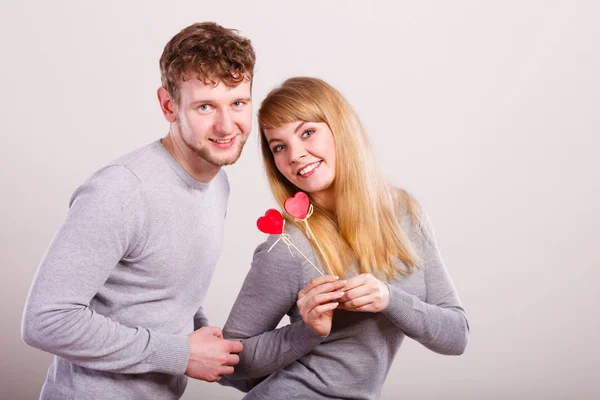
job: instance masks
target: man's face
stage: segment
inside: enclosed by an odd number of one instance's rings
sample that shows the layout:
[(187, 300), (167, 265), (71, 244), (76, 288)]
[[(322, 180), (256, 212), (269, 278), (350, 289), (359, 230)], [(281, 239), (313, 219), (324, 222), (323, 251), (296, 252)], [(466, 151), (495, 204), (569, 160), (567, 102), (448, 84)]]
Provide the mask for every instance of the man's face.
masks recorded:
[(232, 164), (240, 157), (242, 150), (251, 130), (252, 123), (251, 82), (246, 79), (237, 86), (232, 88), (221, 82), (216, 85), (204, 83), (195, 78), (181, 83), (179, 103), (175, 107), (175, 124), (185, 145), (196, 154), (211, 165), (218, 167)]

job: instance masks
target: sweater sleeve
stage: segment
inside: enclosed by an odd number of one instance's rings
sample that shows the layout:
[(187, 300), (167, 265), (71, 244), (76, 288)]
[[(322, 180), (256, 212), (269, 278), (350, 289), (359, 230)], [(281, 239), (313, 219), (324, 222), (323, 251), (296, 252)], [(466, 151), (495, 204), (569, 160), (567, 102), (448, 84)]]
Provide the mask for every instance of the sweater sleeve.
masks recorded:
[(196, 313), (194, 317), (194, 330), (197, 330), (203, 327), (208, 326), (208, 320), (205, 314), (202, 306), (201, 306)]
[(272, 237), (255, 250), (253, 262), (224, 327), (224, 338), (239, 340), (243, 343), (244, 348), (240, 356), (240, 360), (231, 378), (236, 379), (258, 378), (268, 375), (286, 366), (310, 351), (315, 346), (324, 339), (315, 333), (301, 320), (292, 323), (276, 330), (279, 322), (295, 305), (302, 282), (302, 273), (298, 256), (292, 257), (286, 245), (281, 241), (268, 251), (276, 237)]
[(441, 354), (452, 355), (459, 355), (463, 353), (467, 345), (469, 334), (469, 325), (466, 315), (441, 255), (432, 230), (429, 225), (422, 233), (416, 234), (420, 239), (414, 241), (421, 244), (424, 275), (426, 290), (426, 298), (423, 302), (416, 296), (412, 295), (393, 285), (389, 285), (391, 294), (389, 306), (382, 312), (392, 321), (408, 336), (416, 340), (429, 349)]
[(119, 373), (133, 373), (158, 372), (181, 375), (185, 370), (189, 354), (189, 340), (186, 335), (178, 335), (155, 331), (139, 326), (134, 327), (126, 326), (95, 311), (89, 306), (121, 259), (130, 253), (139, 240), (144, 222), (143, 194), (137, 177), (123, 166), (113, 166), (101, 170), (75, 191), (67, 216), (48, 248), (35, 275), (24, 310), (22, 329), (23, 340), (29, 345), (54, 354), (86, 368)]

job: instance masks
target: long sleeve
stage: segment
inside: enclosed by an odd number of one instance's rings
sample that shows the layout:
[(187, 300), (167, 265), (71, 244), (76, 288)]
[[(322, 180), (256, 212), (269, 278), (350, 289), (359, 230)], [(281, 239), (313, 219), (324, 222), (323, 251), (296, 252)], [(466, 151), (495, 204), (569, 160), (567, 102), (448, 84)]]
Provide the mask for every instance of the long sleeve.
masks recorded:
[(283, 327), (275, 329), (280, 321), (295, 305), (298, 292), (303, 286), (299, 256), (292, 257), (284, 242), (277, 243), (270, 252), (268, 250), (276, 238), (271, 236), (268, 241), (259, 246), (255, 252), (251, 268), (245, 280), (224, 328), (224, 338), (241, 340), (244, 347), (232, 378), (237, 379), (254, 378), (266, 376), (288, 365), (308, 352), (324, 339), (314, 333), (301, 319)]
[(421, 245), (426, 293), (426, 298), (423, 302), (416, 296), (409, 294), (392, 284), (389, 285), (391, 294), (389, 306), (382, 312), (407, 335), (416, 340), (431, 350), (441, 354), (454, 355), (459, 355), (463, 353), (467, 345), (469, 334), (469, 326), (467, 318), (452, 281), (442, 258), (433, 234), (433, 231), (430, 226), (425, 230), (429, 233), (417, 234)]
[(189, 353), (189, 341), (187, 336), (154, 331), (140, 326), (126, 326), (96, 312), (89, 306), (92, 301), (104, 301), (96, 296), (120, 261), (132, 251), (138, 242), (144, 222), (143, 194), (136, 176), (123, 166), (104, 168), (74, 192), (66, 219), (51, 243), (39, 267), (31, 287), (24, 312), (22, 328), (23, 340), (29, 345), (54, 354), (81, 366), (97, 370), (122, 373), (160, 372), (181, 375), (185, 370)]
[(202, 306), (201, 306), (196, 313), (194, 317), (194, 330), (196, 330), (209, 325), (208, 320), (205, 314)]

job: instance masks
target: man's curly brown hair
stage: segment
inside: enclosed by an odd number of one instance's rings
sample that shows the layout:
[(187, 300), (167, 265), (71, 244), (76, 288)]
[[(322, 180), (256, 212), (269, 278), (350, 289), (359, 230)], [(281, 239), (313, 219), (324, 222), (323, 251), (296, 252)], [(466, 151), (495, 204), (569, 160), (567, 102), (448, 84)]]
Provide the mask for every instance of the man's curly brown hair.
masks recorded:
[(167, 90), (175, 102), (179, 103), (179, 84), (189, 79), (195, 77), (206, 84), (216, 84), (220, 81), (231, 87), (237, 86), (245, 79), (253, 80), (255, 61), (255, 53), (250, 40), (239, 35), (238, 31), (225, 28), (213, 22), (194, 23), (185, 28), (172, 38), (167, 44), (160, 59), (160, 65), (162, 86)]

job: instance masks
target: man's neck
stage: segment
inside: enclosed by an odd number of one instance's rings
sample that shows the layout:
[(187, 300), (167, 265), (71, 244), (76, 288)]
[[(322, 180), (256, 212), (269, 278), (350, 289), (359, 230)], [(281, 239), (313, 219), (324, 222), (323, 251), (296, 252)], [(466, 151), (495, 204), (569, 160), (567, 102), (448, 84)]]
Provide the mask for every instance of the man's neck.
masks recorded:
[(184, 143), (180, 143), (174, 138), (172, 132), (160, 140), (162, 144), (171, 155), (191, 177), (200, 182), (209, 183), (218, 173), (220, 171), (220, 167), (211, 164), (196, 154)]

